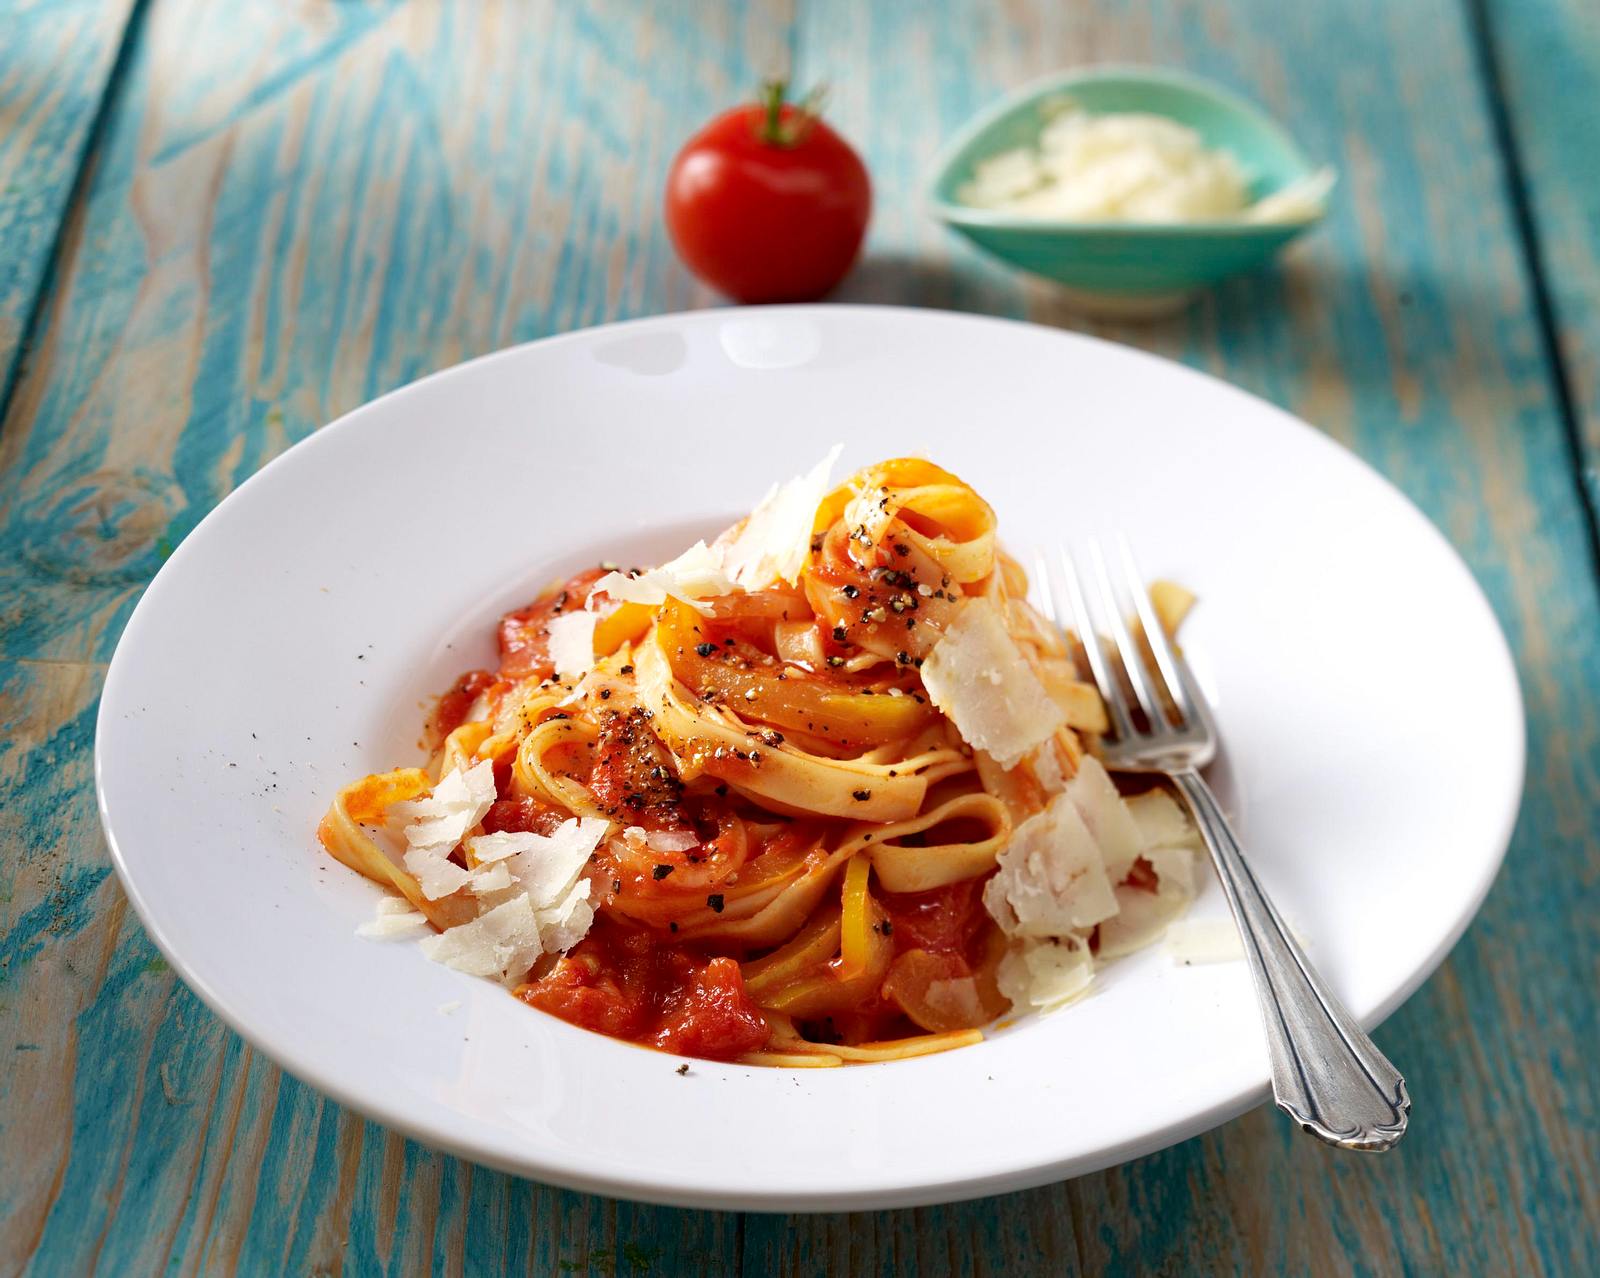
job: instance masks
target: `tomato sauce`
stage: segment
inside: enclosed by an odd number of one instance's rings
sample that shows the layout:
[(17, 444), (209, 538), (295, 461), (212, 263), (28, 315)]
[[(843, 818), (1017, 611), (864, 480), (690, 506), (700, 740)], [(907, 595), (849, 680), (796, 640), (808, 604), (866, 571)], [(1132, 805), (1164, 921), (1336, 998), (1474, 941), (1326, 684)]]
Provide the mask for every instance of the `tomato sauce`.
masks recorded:
[(913, 893), (879, 893), (877, 899), (889, 916), (897, 956), (912, 949), (957, 956), (976, 964), (993, 923), (982, 903), (983, 879), (968, 879), (928, 891)]
[(436, 745), (463, 723), (474, 702), (496, 682), (496, 675), (484, 670), (472, 670), (461, 675), (447, 692), (439, 698), (429, 724), (428, 732), (431, 742)]
[(596, 582), (608, 570), (598, 567), (579, 573), (560, 586), (546, 592), (529, 605), (505, 615), (500, 624), (499, 639), (502, 678), (512, 680), (527, 678), (549, 679), (556, 673), (550, 657), (548, 625), (552, 617), (584, 608)]
[(662, 942), (654, 933), (601, 915), (587, 936), (543, 978), (520, 987), (517, 994), (524, 1002), (578, 1026), (666, 1051), (710, 1059), (730, 1060), (766, 1045), (771, 1028), (746, 992), (738, 963), (729, 957), (705, 957), (684, 946)]
[(491, 805), (482, 822), (485, 833), (528, 832), (548, 836), (567, 820), (569, 815), (566, 811), (531, 797), (498, 800)]

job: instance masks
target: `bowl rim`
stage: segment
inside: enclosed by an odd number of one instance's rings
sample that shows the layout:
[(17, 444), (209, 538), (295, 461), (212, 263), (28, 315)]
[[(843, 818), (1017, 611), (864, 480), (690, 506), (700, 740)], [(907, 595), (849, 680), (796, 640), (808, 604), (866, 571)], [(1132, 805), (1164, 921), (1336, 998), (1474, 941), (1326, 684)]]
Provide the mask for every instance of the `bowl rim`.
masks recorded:
[(939, 150), (924, 188), (927, 205), (940, 220), (952, 225), (1061, 234), (1121, 235), (1136, 238), (1171, 236), (1192, 238), (1225, 234), (1249, 237), (1286, 234), (1290, 239), (1320, 222), (1326, 217), (1326, 206), (1316, 217), (1298, 222), (1248, 222), (1238, 218), (1166, 223), (1029, 217), (951, 202), (940, 195), (938, 189), (960, 153), (998, 120), (1053, 91), (1104, 80), (1129, 78), (1181, 87), (1208, 96), (1240, 115), (1251, 117), (1263, 132), (1274, 137), (1308, 175), (1319, 169), (1284, 126), (1259, 105), (1230, 88), (1208, 78), (1183, 69), (1135, 63), (1107, 62), (1053, 72), (1034, 78), (1008, 92), (975, 115)]

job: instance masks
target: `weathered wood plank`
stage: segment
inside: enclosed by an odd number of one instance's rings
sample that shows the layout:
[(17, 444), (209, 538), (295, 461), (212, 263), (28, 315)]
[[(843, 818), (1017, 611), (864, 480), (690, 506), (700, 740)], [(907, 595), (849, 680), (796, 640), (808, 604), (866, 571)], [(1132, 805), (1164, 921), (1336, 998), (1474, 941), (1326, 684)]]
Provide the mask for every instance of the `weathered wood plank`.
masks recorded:
[(1600, 9), (1582, 0), (1484, 0), (1485, 29), (1501, 103), (1516, 149), (1525, 198), (1551, 308), (1559, 354), (1564, 368), (1584, 458), (1586, 484), (1591, 505), (1600, 511), (1600, 317), (1594, 301), (1600, 294), (1600, 169), (1593, 160), (1600, 113)]
[[(81, 1015), (118, 968), (119, 984), (129, 984), (128, 964), (116, 964), (115, 938), (124, 912), (96, 837), (89, 771), (93, 708), (103, 670), (86, 665), (0, 662), (0, 848), (0, 1030), (0, 1048), (7, 1065), (0, 1073), (0, 1136), (6, 1150), (28, 1149), (27, 1159), (8, 1157), (0, 1202), (0, 1261), (13, 1270), (34, 1249), (61, 1197), (75, 1144), (76, 1072), (80, 1057)], [(119, 1108), (135, 1105), (134, 1089), (119, 1085), (115, 1090)]]
[(707, 301), (670, 259), (654, 212), (659, 178), (677, 138), (736, 93), (787, 43), (786, 8), (643, 14), (629, 6), (317, 7), (159, 0), (152, 8), (42, 332), (0, 438), (0, 884), (0, 1024), (22, 1063), (0, 1081), (0, 1132), (38, 1152), (23, 1176), (0, 1185), (0, 1259), (31, 1256), (38, 1273), (255, 1270), (448, 1271), (732, 1272), (746, 1273), (1339, 1270), (1593, 1271), (1596, 1202), (1594, 934), (1572, 885), (1595, 877), (1596, 607), (1575, 499), (1461, 13), (1446, 3), (1302, 12), (1255, 1), (1207, 8), (951, 4), (937, 12), (812, 3), (798, 15), (799, 70), (832, 80), (836, 120), (864, 145), (879, 183), (873, 253), (846, 293), (1071, 321), (1045, 295), (981, 265), (920, 216), (919, 182), (939, 138), (996, 89), (1051, 65), (1114, 55), (1184, 62), (1251, 88), (1347, 176), (1334, 221), (1287, 272), (1232, 284), (1185, 319), (1116, 335), (1217, 370), (1319, 421), (1382, 466), (1441, 522), (1483, 577), (1517, 646), (1531, 714), (1530, 792), (1507, 874), (1449, 965), (1386, 1027), (1381, 1040), (1408, 1069), (1421, 1104), (1409, 1144), (1384, 1161), (1340, 1160), (1257, 1113), (1199, 1141), (1070, 1185), (940, 1210), (812, 1219), (669, 1212), (565, 1194), (460, 1164), (354, 1119), (253, 1056), (164, 971), (107, 878), (88, 788), (89, 733), (100, 668), (140, 587), (172, 544), (241, 477), (325, 419), (428, 368), (547, 330)]
[(136, 0), (10, 0), (0, 18), (5, 37), (0, 42), (0, 406), (4, 403), (22, 352), (25, 327), (44, 282), (67, 203), (82, 166), (90, 130), (109, 87), (111, 73)]
[[(1583, 518), (1570, 467), (1466, 13), (1456, 5), (1057, 5), (1022, 1), (1003, 7), (951, 4), (934, 17), (882, 6), (803, 5), (797, 44), (802, 72), (834, 78), (837, 121), (864, 144), (881, 186), (925, 180), (941, 131), (1002, 90), (1053, 68), (1102, 59), (1177, 63), (1235, 84), (1282, 117), (1313, 154), (1339, 164), (1344, 180), (1329, 224), (1279, 271), (1230, 283), (1189, 314), (1153, 327), (1100, 326), (1073, 317), (1042, 288), (1015, 285), (898, 201), (883, 200), (871, 242), (878, 259), (850, 286), (884, 298), (993, 309), (1102, 333), (1206, 367), (1297, 411), (1361, 452), (1414, 497), (1455, 541), (1485, 584), (1516, 648), (1530, 710), (1529, 792), (1504, 876), (1454, 957), (1378, 1036), (1410, 1076), (1419, 1106), (1407, 1144), (1379, 1161), (1343, 1158), (1295, 1136), (1270, 1112), (1255, 1113), (1199, 1140), (1067, 1186), (1063, 1196), (1027, 1195), (944, 1209), (948, 1253), (934, 1257), (924, 1214), (748, 1221), (746, 1272), (801, 1272), (808, 1257), (841, 1257), (869, 1237), (868, 1272), (914, 1253), (924, 1273), (1033, 1272), (1079, 1264), (1088, 1272), (1392, 1272), (1443, 1267), (1505, 1272), (1592, 1272), (1600, 1261), (1592, 1221), (1600, 1204), (1597, 1084), (1583, 1063), (1597, 1037), (1591, 976), (1600, 960), (1596, 931), (1569, 885), (1594, 879), (1600, 852), (1590, 816), (1600, 795), (1596, 768), (1597, 609)], [(986, 1231), (999, 1209), (1020, 1224), (1002, 1247)], [(1078, 1252), (1044, 1234), (1068, 1228)]]
[(380, 390), (497, 345), (624, 314), (707, 300), (672, 261), (654, 211), (671, 146), (786, 47), (788, 16), (782, 4), (729, 12), (704, 26), (685, 8), (644, 18), (628, 7), (227, 5), (155, 3), (128, 65), (124, 104), (107, 122), (88, 203), (77, 212), (36, 358), (20, 385), (0, 443), (0, 759), (6, 1051), (19, 1044), (18, 1067), (0, 1079), (0, 1129), (38, 1154), (0, 1186), (0, 1268), (50, 1273), (115, 1272), (412, 1272), (418, 1269), (731, 1273), (737, 1266), (737, 1221), (726, 1215), (658, 1211), (554, 1191), (447, 1159), (357, 1120), (255, 1057), (172, 978), (121, 903), (99, 840), (88, 771), (98, 667), (73, 655), (109, 652), (128, 608), (165, 553), (235, 483), (297, 437)]

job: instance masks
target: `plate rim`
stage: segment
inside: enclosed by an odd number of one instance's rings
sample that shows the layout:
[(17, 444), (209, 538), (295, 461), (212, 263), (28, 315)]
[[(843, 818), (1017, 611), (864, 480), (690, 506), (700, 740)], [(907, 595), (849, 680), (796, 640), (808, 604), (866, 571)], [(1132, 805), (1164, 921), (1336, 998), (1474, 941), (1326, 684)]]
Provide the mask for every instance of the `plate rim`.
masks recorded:
[[(180, 953), (157, 923), (119, 844), (107, 795), (107, 760), (102, 743), (112, 693), (126, 674), (124, 643), (150, 609), (160, 583), (217, 513), (291, 456), (423, 386), (526, 351), (592, 340), (597, 335), (725, 320), (736, 311), (701, 309), (608, 322), (514, 344), (430, 372), (352, 408), (285, 449), (239, 484), (202, 517), (147, 584), (124, 626), (106, 671), (96, 714), (92, 765), (98, 817), (118, 880), (147, 935), (186, 986), (225, 1024), (284, 1072), (353, 1112), (427, 1146), (478, 1164), (562, 1188), (620, 1199), (693, 1209), (780, 1212), (877, 1210), (965, 1201), (1089, 1174), (1185, 1141), (1251, 1110), (1271, 1095), (1265, 1078), (1171, 1124), (1094, 1151), (970, 1177), (837, 1191), (762, 1190), (668, 1186), (656, 1180), (575, 1170), (567, 1160), (551, 1161), (534, 1149), (518, 1159), (501, 1156), (384, 1102), (382, 1093), (362, 1094), (320, 1069), (309, 1053), (255, 1029)], [(1268, 410), (1277, 425), (1351, 460), (1411, 513), (1420, 530), (1452, 559), (1492, 632), (1500, 677), (1510, 694), (1519, 730), (1507, 744), (1514, 764), (1492, 843), (1496, 850), (1464, 908), (1422, 963), (1361, 1022), (1370, 1031), (1383, 1022), (1437, 971), (1479, 913), (1505, 861), (1526, 791), (1526, 704), (1508, 639), (1490, 600), (1458, 549), (1397, 485), (1358, 454), (1288, 410), (1208, 371), (1109, 339), (1004, 316), (911, 306), (821, 303), (762, 307), (756, 316), (862, 313), (890, 322), (995, 326), (1101, 347), (1213, 383)]]

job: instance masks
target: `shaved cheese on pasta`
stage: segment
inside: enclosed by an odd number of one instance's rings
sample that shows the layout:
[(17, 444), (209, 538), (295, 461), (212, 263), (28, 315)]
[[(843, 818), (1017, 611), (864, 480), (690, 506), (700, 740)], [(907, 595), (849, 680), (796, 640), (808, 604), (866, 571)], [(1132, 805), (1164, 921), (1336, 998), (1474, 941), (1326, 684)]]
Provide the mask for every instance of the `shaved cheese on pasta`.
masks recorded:
[(394, 804), (389, 810), (390, 815), (408, 819), (411, 823), (405, 830), (405, 840), (412, 849), (445, 846), (447, 850), (454, 848), (471, 828), (479, 823), (496, 797), (492, 762), (484, 761), (465, 771), (454, 770), (442, 778), (428, 797)]
[(1156, 873), (1160, 894), (1181, 897), (1186, 902), (1194, 896), (1196, 888), (1194, 879), (1195, 849), (1187, 846), (1147, 848), (1143, 854)]
[(1082, 937), (1074, 935), (1055, 940), (1029, 941), (1007, 953), (1001, 961), (996, 972), (999, 991), (1018, 1008), (1048, 1012), (1076, 998), (1086, 991), (1092, 980), (1094, 962), (1087, 943)]
[(702, 539), (667, 564), (635, 574), (616, 571), (608, 573), (595, 582), (589, 606), (594, 606), (594, 596), (604, 593), (617, 602), (629, 602), (659, 607), (669, 595), (703, 611), (700, 600), (730, 593), (735, 587), (734, 581), (725, 573), (718, 557)]
[(650, 831), (646, 837), (647, 846), (653, 851), (667, 853), (688, 851), (700, 845), (701, 841), (700, 836), (691, 831)]
[(432, 960), (470, 974), (479, 976), (514, 977), (526, 972), (542, 951), (539, 927), (531, 903), (526, 894), (519, 894), (467, 923), (454, 927), (419, 942), (423, 951)]
[(427, 917), (412, 908), (403, 898), (385, 895), (379, 899), (373, 918), (357, 927), (355, 935), (370, 939), (383, 939), (414, 933), (417, 929), (427, 927)]
[(1169, 927), (1166, 937), (1167, 949), (1176, 961), (1186, 965), (1205, 964), (1240, 960), (1246, 956), (1237, 926), (1231, 918), (1179, 919)]
[(1101, 763), (1087, 754), (1080, 760), (1077, 773), (1067, 785), (1066, 791), (1099, 846), (1108, 876), (1114, 884), (1126, 877), (1146, 843), (1133, 817)]
[(563, 613), (551, 619), (548, 626), (550, 658), (558, 674), (574, 678), (587, 674), (594, 664), (594, 632), (599, 620), (598, 613), (584, 611)]
[(1095, 840), (1068, 794), (1061, 794), (1042, 811), (1016, 827), (1009, 844), (998, 856), (998, 871), (985, 887), (984, 902), (989, 912), (1008, 935), (1026, 937), (1062, 936), (1091, 926), (1117, 913), (1118, 903)]
[(542, 910), (558, 906), (584, 870), (590, 856), (608, 831), (609, 823), (602, 818), (570, 818), (547, 836), (527, 831), (480, 836), (470, 841), (469, 847), (475, 857), (503, 862), (509, 874), (529, 896), (535, 908)]
[(923, 683), (935, 705), (953, 721), (965, 742), (992, 755), (1005, 769), (1014, 768), (1023, 756), (1053, 735), (1066, 722), (1063, 710), (1049, 695), (1012, 638), (997, 608), (985, 598), (968, 599), (920, 669)]
[(1115, 915), (1101, 922), (1099, 933), (1099, 954), (1102, 959), (1109, 959), (1141, 949), (1159, 937), (1187, 901), (1181, 898), (1168, 898), (1156, 893), (1129, 887), (1119, 887), (1115, 890), (1119, 909)]
[(510, 874), (504, 862), (495, 862), (472, 872), (468, 886), (473, 893), (481, 896), (509, 888), (513, 884)]
[(1119, 908), (1117, 914), (1101, 923), (1099, 934), (1099, 953), (1102, 958), (1110, 958), (1142, 948), (1159, 937), (1192, 900), (1194, 892), (1192, 851), (1186, 847), (1146, 848), (1142, 854), (1157, 874), (1158, 890), (1154, 892), (1124, 885), (1115, 889)]
[(531, 846), (528, 842), (529, 835), (522, 832), (498, 832), (474, 837), (468, 841), (468, 847), (474, 858), (481, 864), (502, 860)]
[(586, 878), (571, 885), (560, 903), (549, 909), (537, 912), (543, 950), (548, 953), (565, 952), (581, 941), (593, 924), (594, 910), (591, 900), (591, 884)]
[(1052, 739), (1040, 745), (1028, 757), (1027, 761), (1036, 780), (1048, 795), (1055, 795), (1065, 789), (1068, 783), (1062, 771), (1055, 743)]
[(1152, 790), (1126, 799), (1125, 803), (1138, 829), (1141, 847), (1156, 847), (1183, 845), (1192, 842), (1197, 835), (1186, 813), (1167, 791)]
[(795, 585), (808, 558), (817, 508), (829, 491), (829, 475), (844, 446), (837, 443), (821, 461), (806, 473), (786, 483), (773, 486), (748, 518), (735, 530), (729, 541), (720, 540), (714, 549), (726, 574), (739, 586), (753, 592), (782, 582)]
[(428, 797), (394, 804), (389, 813), (411, 820), (403, 833), (408, 846), (403, 858), (405, 867), (416, 879), (425, 898), (434, 900), (450, 895), (468, 882), (468, 872), (448, 859), (467, 832), (479, 823), (496, 797), (492, 762), (485, 761), (463, 772), (455, 769), (444, 776)]
[(470, 873), (448, 859), (449, 848), (445, 845), (408, 849), (403, 857), (405, 867), (416, 879), (424, 897), (431, 901), (450, 896), (468, 882)]

